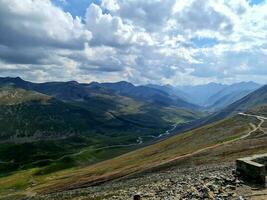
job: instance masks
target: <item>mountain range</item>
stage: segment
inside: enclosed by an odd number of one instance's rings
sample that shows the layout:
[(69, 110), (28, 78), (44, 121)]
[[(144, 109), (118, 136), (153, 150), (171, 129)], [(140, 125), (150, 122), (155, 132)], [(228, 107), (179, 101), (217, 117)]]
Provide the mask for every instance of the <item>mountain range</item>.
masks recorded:
[[(202, 164), (211, 165), (211, 163), (220, 163), (233, 161), (241, 156), (247, 156), (251, 154), (267, 151), (266, 123), (260, 122), (259, 118), (265, 122), (267, 115), (267, 86), (264, 86), (239, 100), (228, 106), (223, 110), (215, 114), (217, 115), (223, 113), (223, 117), (200, 127), (171, 137), (163, 141), (131, 152), (110, 160), (94, 165), (86, 167), (79, 171), (79, 176), (75, 172), (67, 175), (63, 173), (61, 177), (65, 177), (64, 181), (59, 180), (54, 182), (49, 185), (44, 186), (43, 191), (63, 191), (80, 187), (88, 184), (88, 186), (98, 184), (105, 180), (112, 180), (130, 174), (135, 174), (138, 172), (144, 172), (149, 173), (150, 171), (157, 172), (166, 169), (173, 168), (178, 166), (189, 167)], [(95, 174), (102, 174), (96, 177)], [(109, 166), (113, 166), (111, 170)], [(240, 114), (238, 112), (245, 112)]]
[(178, 96), (182, 99), (193, 104), (200, 106), (202, 109), (207, 110), (212, 112), (217, 111), (244, 97), (248, 94), (252, 92), (261, 87), (261, 85), (254, 82), (241, 82), (239, 83), (235, 83), (230, 85), (214, 83), (204, 84), (206, 85), (186, 86), (179, 86), (175, 87), (170, 85), (165, 85), (161, 86), (157, 85), (152, 85), (150, 84), (146, 86), (150, 87), (155, 88), (166, 92), (172, 95), (173, 94)]
[(208, 98), (208, 100), (206, 100), (206, 107), (207, 107), (214, 110), (219, 110), (231, 104), (240, 99), (241, 99), (250, 93), (256, 90), (262, 86), (254, 82), (241, 82), (235, 84), (229, 85), (225, 87), (221, 90), (215, 94)]
[[(244, 82), (231, 85), (212, 84), (177, 88), (169, 85), (164, 86), (156, 85), (136, 86), (125, 81), (114, 83), (79, 83), (75, 81), (60, 82), (35, 83), (16, 78), (0, 78), (0, 175), (0, 197), (5, 195), (11, 190), (27, 197), (29, 189), (35, 193), (46, 193), (63, 191), (101, 183), (135, 173), (153, 169), (159, 169), (170, 165), (174, 162), (185, 166), (191, 163), (203, 164), (207, 162), (232, 161), (239, 156), (267, 150), (264, 144), (266, 124), (262, 122), (267, 116), (267, 86), (260, 86), (252, 82)], [(198, 100), (191, 100), (198, 95), (202, 94)], [(198, 89), (203, 92), (198, 93)]]
[[(81, 84), (73, 81), (69, 82), (32, 83), (18, 78), (0, 78), (0, 134), (0, 169), (5, 170), (15, 170), (19, 168), (25, 168), (42, 165), (48, 165), (52, 162), (51, 159), (58, 159), (67, 154), (71, 154), (76, 152), (83, 148), (90, 147), (91, 151), (85, 160), (70, 160), (68, 167), (82, 162), (89, 163), (93, 163), (122, 153), (134, 148), (139, 143), (147, 142), (153, 140), (170, 128), (175, 124), (191, 121), (199, 118), (203, 116), (201, 112), (197, 110), (197, 106), (193, 105), (159, 90), (143, 87), (137, 87), (131, 84), (123, 82), (99, 84), (101, 83)], [(114, 146), (117, 145), (125, 145), (125, 148), (120, 148), (117, 152), (110, 154), (109, 151), (104, 149), (97, 154), (92, 153), (97, 149), (107, 146)], [(56, 166), (56, 170), (62, 167)]]

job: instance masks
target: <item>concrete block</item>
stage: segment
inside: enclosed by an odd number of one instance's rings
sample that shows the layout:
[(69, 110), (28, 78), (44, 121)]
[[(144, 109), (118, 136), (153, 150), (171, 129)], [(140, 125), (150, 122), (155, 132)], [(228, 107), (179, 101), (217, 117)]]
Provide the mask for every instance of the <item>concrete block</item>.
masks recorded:
[(236, 170), (239, 175), (249, 181), (257, 183), (266, 185), (267, 184), (266, 181), (267, 172), (266, 168), (267, 160), (267, 154), (259, 154), (261, 155), (256, 155), (249, 157), (243, 158), (236, 160)]

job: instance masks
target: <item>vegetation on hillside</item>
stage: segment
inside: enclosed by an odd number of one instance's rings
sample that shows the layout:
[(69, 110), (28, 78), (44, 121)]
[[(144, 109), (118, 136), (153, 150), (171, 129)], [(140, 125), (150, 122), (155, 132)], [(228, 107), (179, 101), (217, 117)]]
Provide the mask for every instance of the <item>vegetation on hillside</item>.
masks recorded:
[[(142, 137), (142, 141), (145, 142), (150, 140), (169, 129), (173, 124), (193, 120), (201, 116), (201, 114), (174, 107), (166, 107), (142, 101), (138, 101), (128, 97), (119, 96), (111, 94), (92, 94), (81, 101), (63, 101), (32, 91), (10, 87), (1, 87), (0, 94), (0, 171), (1, 174), (20, 169), (26, 169), (43, 166), (48, 166), (42, 173), (47, 173), (75, 166), (92, 164), (124, 153), (137, 147), (127, 144), (137, 144), (138, 138)], [(101, 151), (96, 149), (116, 145), (126, 145), (111, 151), (107, 148), (102, 149)], [(84, 153), (76, 155), (79, 151)]]
[[(178, 135), (172, 137), (159, 143), (136, 150), (113, 159), (101, 162), (97, 164), (85, 167), (73, 168), (53, 173), (45, 173), (45, 171), (49, 169), (40, 167), (33, 170), (22, 171), (10, 176), (4, 177), (0, 179), (0, 185), (5, 187), (2, 192), (12, 189), (19, 191), (26, 188), (32, 188), (28, 191), (49, 192), (56, 190), (61, 190), (78, 187), (89, 184), (96, 183), (116, 178), (137, 172), (156, 167), (191, 154), (199, 150), (222, 144), (228, 141), (235, 140), (245, 134), (252, 129), (249, 123), (259, 123), (256, 119), (244, 117), (245, 116), (236, 116), (195, 130)], [(19, 183), (24, 186), (18, 188), (17, 183), (14, 179), (18, 176), (24, 176), (23, 181)], [(69, 160), (65, 160), (67, 164)]]

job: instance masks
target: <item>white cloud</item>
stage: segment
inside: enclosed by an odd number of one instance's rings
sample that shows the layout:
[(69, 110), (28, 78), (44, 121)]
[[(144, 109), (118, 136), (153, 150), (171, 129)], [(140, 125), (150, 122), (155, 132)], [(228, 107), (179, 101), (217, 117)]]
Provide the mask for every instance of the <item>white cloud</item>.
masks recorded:
[(139, 0), (120, 0), (116, 2), (118, 2), (119, 8), (114, 14), (117, 15), (133, 24), (146, 30), (147, 31), (151, 31), (155, 32), (159, 31), (163, 28), (164, 28), (166, 22), (171, 18), (172, 14), (172, 10), (175, 3), (175, 1), (173, 0), (145, 0), (147, 1)]
[(74, 18), (68, 13), (63, 12), (60, 8), (55, 7), (49, 0), (24, 0), (23, 3), (18, 0), (0, 0), (0, 43), (9, 46), (52, 46), (64, 48), (78, 48), (83, 46), (83, 42), (91, 40), (91, 35), (90, 31), (86, 30), (78, 17)]
[(104, 14), (102, 11), (101, 7), (95, 4), (91, 4), (88, 8), (86, 12), (85, 20), (87, 28), (91, 31), (93, 35), (92, 42), (95, 45), (106, 45), (110, 46), (123, 45), (129, 43), (130, 40), (133, 35), (133, 31), (131, 26), (123, 23), (121, 18), (115, 16), (115, 17), (110, 14), (106, 13)]
[(115, 0), (102, 0), (101, 5), (101, 7), (110, 11), (116, 11), (120, 8), (118, 2)]
[(64, 80), (75, 79), (81, 81), (108, 81), (125, 79), (137, 83), (145, 83), (149, 82), (160, 83), (184, 84), (189, 82), (196, 83), (215, 81), (225, 82), (230, 81), (247, 80), (249, 74), (262, 82), (267, 81), (266, 77), (267, 69), (266, 64), (267, 40), (267, 2), (251, 6), (246, 0), (146, 0), (102, 0), (99, 5), (93, 3), (88, 6), (85, 16), (75, 17), (52, 4), (50, 0), (17, 0), (0, 0), (0, 71), (2, 75), (15, 74), (38, 80), (51, 80), (55, 79)]

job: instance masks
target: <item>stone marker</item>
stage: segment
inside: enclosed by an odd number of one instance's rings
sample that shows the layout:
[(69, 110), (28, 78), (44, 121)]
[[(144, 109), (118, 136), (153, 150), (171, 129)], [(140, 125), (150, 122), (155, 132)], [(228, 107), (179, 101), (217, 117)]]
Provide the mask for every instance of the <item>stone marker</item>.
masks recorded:
[(247, 180), (252, 181), (252, 182), (262, 184), (266, 186), (266, 181), (267, 169), (266, 171), (267, 165), (267, 154), (259, 154), (261, 155), (256, 155), (249, 157), (238, 159), (236, 162), (236, 170), (239, 175)]

